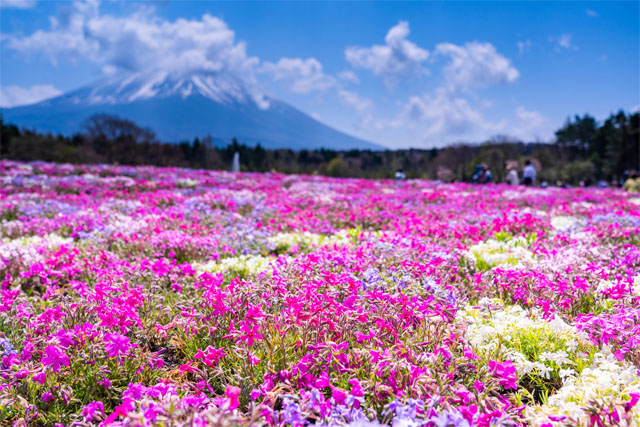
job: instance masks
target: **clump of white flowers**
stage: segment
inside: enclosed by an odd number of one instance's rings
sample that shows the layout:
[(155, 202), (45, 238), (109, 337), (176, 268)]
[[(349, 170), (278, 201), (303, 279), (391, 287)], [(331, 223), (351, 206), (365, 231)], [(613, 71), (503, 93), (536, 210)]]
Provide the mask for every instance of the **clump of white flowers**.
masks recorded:
[(576, 329), (557, 317), (550, 321), (543, 318), (539, 311), (535, 310), (529, 312), (517, 305), (492, 310), (491, 307), (498, 307), (502, 305), (500, 300), (483, 298), (477, 307), (468, 306), (457, 313), (457, 319), (467, 324), (466, 337), (472, 345), (477, 354), (494, 357), (499, 353), (502, 360), (511, 360), (516, 368), (520, 377), (528, 374), (538, 376), (541, 380), (560, 379), (564, 381), (576, 374), (576, 362), (578, 352), (588, 345), (580, 342)]
[(575, 217), (571, 216), (553, 216), (550, 221), (551, 226), (558, 232), (572, 232), (579, 231), (583, 225), (583, 221)]
[(535, 263), (535, 258), (534, 253), (527, 248), (531, 238), (526, 239), (523, 237), (513, 237), (500, 233), (494, 238), (471, 246), (464, 256), (469, 261), (482, 270), (488, 270), (496, 267), (505, 266), (509, 266), (530, 265)]
[(52, 233), (44, 236), (28, 236), (15, 239), (4, 238), (0, 245), (0, 264), (3, 268), (8, 266), (12, 261), (17, 259), (27, 266), (43, 260), (43, 250), (51, 250), (66, 244), (72, 243), (73, 239), (69, 238), (65, 238)]
[(242, 278), (262, 273), (269, 273), (271, 270), (271, 265), (275, 260), (275, 258), (261, 256), (247, 255), (241, 255), (241, 256), (225, 258), (215, 261), (211, 261), (204, 264), (196, 263), (192, 265), (199, 274), (206, 272), (211, 273), (220, 273), (240, 276)]
[(350, 237), (347, 230), (341, 230), (340, 232), (330, 236), (308, 232), (279, 233), (268, 238), (269, 249), (280, 253), (287, 252), (298, 252), (325, 245), (345, 245), (349, 243)]
[[(568, 379), (561, 388), (548, 398), (545, 404), (537, 406), (526, 406), (525, 415), (531, 426), (538, 427), (547, 423), (556, 426), (564, 425), (564, 421), (570, 418), (579, 422), (579, 425), (589, 425), (589, 413), (584, 409), (594, 403), (601, 404), (628, 402), (631, 398), (630, 393), (640, 393), (640, 378), (635, 367), (629, 364), (617, 360), (611, 355), (606, 356), (601, 353), (595, 353), (592, 365), (584, 370), (577, 376)], [(635, 405), (630, 412), (631, 425), (640, 425), (640, 405)]]
[(181, 178), (176, 180), (176, 186), (182, 188), (192, 188), (198, 185), (199, 183), (198, 181), (191, 178)]

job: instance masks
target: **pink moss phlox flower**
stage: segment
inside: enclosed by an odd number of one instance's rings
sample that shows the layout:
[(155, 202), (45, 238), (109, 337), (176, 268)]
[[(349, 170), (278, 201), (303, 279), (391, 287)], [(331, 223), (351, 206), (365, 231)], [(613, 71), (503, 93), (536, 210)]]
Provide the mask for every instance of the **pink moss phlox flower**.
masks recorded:
[(516, 368), (511, 361), (507, 361), (500, 363), (496, 361), (489, 361), (489, 368), (494, 376), (499, 379), (499, 383), (505, 387), (505, 389), (517, 389), (517, 383)]
[(355, 378), (353, 379), (348, 380), (348, 383), (352, 385), (352, 387), (350, 393), (353, 396), (360, 397), (364, 396), (364, 391), (360, 383), (357, 378), (356, 380)]
[(112, 385), (111, 381), (109, 379), (105, 378), (103, 380), (99, 381), (98, 380), (98, 384), (102, 385), (103, 387), (103, 388), (107, 389), (111, 387)]
[(105, 350), (108, 357), (112, 358), (117, 357), (120, 355), (126, 356), (131, 348), (131, 343), (129, 338), (120, 334), (116, 333), (107, 333), (105, 336)]
[(239, 405), (239, 396), (241, 391), (239, 387), (231, 386), (227, 386), (225, 393), (226, 398), (225, 403), (230, 411), (235, 410)]
[(126, 417), (129, 412), (135, 409), (135, 404), (133, 400), (129, 398), (124, 398), (122, 404), (116, 407), (114, 410), (107, 418), (103, 423), (104, 426), (107, 426), (114, 422), (119, 416)]
[(42, 358), (42, 363), (46, 366), (50, 366), (54, 372), (59, 372), (61, 366), (69, 367), (69, 358), (64, 352), (64, 351), (57, 346), (53, 345), (50, 345), (45, 348), (45, 357)]
[(96, 415), (100, 416), (98, 417), (104, 416), (104, 407), (103, 402), (99, 401), (94, 401), (84, 406), (82, 414), (87, 422), (90, 422), (97, 418)]
[(259, 332), (259, 325), (256, 323), (251, 324), (247, 323), (243, 323), (243, 324), (240, 330), (244, 334), (241, 334), (238, 340), (244, 342), (250, 347), (254, 344), (256, 340), (261, 340), (262, 336)]
[(33, 381), (43, 385), (44, 384), (45, 384), (47, 377), (45, 372), (40, 372), (33, 375)]
[(217, 349), (210, 346), (209, 345), (205, 351), (198, 350), (194, 356), (193, 355), (194, 359), (201, 359), (206, 365), (210, 367), (215, 364), (217, 365), (222, 358), (226, 356), (226, 354), (223, 347)]

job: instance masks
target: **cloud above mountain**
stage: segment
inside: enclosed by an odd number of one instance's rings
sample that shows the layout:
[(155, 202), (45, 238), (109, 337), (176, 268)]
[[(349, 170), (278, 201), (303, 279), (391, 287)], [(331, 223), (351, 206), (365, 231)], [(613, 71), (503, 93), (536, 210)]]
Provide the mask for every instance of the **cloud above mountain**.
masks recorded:
[(9, 36), (7, 46), (26, 54), (45, 55), (56, 63), (61, 57), (67, 60), (88, 59), (103, 65), (129, 71), (162, 70), (177, 73), (193, 71), (229, 72), (248, 73), (258, 63), (258, 59), (247, 55), (245, 42), (235, 40), (235, 34), (222, 19), (206, 14), (199, 19), (178, 19), (174, 21), (163, 20), (155, 15), (152, 8), (141, 6), (131, 15), (117, 16), (101, 13), (98, 1), (74, 2), (72, 12), (63, 19), (52, 16), (50, 30), (39, 30), (28, 36)]
[(62, 91), (49, 84), (44, 85), (36, 85), (26, 88), (15, 85), (11, 85), (0, 88), (0, 107), (12, 107), (32, 104), (62, 94)]
[(510, 60), (498, 53), (493, 44), (474, 41), (461, 46), (450, 43), (441, 43), (436, 46), (436, 54), (447, 58), (450, 62), (443, 68), (447, 86), (453, 90), (469, 90), (494, 84), (515, 82), (519, 76), (518, 70), (512, 65)]
[(289, 83), (290, 90), (296, 93), (305, 94), (315, 91), (323, 91), (336, 86), (337, 81), (335, 77), (328, 75), (324, 73), (322, 64), (316, 58), (309, 58), (305, 60), (298, 58), (282, 58), (275, 63), (269, 62), (264, 63), (259, 70), (262, 72), (271, 75), (275, 81), (284, 81)]
[(391, 86), (395, 84), (400, 77), (408, 77), (414, 75), (423, 75), (428, 72), (422, 65), (429, 57), (429, 51), (420, 47), (407, 39), (410, 33), (409, 22), (401, 21), (387, 32), (384, 45), (374, 45), (370, 47), (360, 47), (356, 46), (348, 47), (345, 51), (346, 60), (355, 67), (371, 70), (375, 75), (382, 76), (387, 84)]
[[(218, 77), (220, 90), (224, 90), (224, 81), (242, 81), (260, 108), (267, 108), (266, 93), (274, 91), (311, 97), (315, 94), (325, 94), (314, 102), (333, 102), (352, 113), (354, 130), (362, 136), (375, 135), (381, 130), (404, 129), (412, 132), (419, 144), (431, 144), (435, 141), (450, 141), (461, 137), (476, 138), (488, 137), (491, 133), (512, 129), (528, 114), (530, 126), (526, 127), (532, 136), (536, 132), (535, 125), (545, 121), (532, 116), (535, 112), (522, 106), (510, 118), (493, 122), (487, 119), (490, 101), (479, 96), (480, 91), (493, 86), (515, 84), (521, 74), (510, 59), (489, 42), (475, 41), (459, 44), (443, 42), (431, 47), (422, 46), (412, 39), (409, 21), (401, 21), (387, 29), (383, 44), (363, 46), (345, 44), (343, 64), (327, 68), (317, 56), (297, 57), (285, 56), (272, 61), (263, 61), (257, 56), (249, 54), (247, 45), (222, 18), (206, 13), (199, 17), (170, 19), (161, 18), (150, 4), (138, 4), (126, 14), (106, 13), (98, 0), (74, 2), (67, 13), (51, 16), (49, 28), (36, 30), (30, 34), (2, 34), (2, 46), (24, 55), (48, 58), (54, 64), (88, 61), (98, 65), (105, 77), (129, 73), (137, 76), (167, 74), (178, 78), (199, 72)], [(3, 86), (0, 101), (5, 106), (29, 104), (61, 93), (52, 85), (23, 86)], [(554, 39), (561, 47), (572, 46), (571, 37)], [(372, 92), (377, 80), (383, 87), (382, 92)]]

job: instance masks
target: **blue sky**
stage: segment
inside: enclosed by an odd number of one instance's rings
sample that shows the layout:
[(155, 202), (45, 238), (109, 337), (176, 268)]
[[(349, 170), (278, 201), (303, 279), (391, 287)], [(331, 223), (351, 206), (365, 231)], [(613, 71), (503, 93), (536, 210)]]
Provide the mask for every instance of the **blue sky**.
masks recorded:
[(1, 52), (0, 106), (27, 104), (86, 85), (118, 70), (135, 71), (146, 68), (174, 70), (176, 61), (192, 70), (223, 64), (223, 71), (245, 76), (267, 93), (284, 100), (339, 130), (394, 148), (440, 146), (456, 142), (485, 140), (496, 135), (510, 135), (526, 140), (552, 140), (554, 131), (571, 115), (588, 113), (600, 120), (620, 109), (633, 112), (640, 103), (640, 24), (639, 2), (230, 2), (184, 1), (128, 2), (120, 1), (62, 2), (27, 0), (0, 0)]

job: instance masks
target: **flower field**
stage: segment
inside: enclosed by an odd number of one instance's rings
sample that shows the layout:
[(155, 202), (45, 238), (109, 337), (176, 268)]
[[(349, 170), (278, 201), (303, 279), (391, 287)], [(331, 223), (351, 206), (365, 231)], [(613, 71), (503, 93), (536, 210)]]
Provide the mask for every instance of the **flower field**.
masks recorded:
[(640, 416), (640, 201), (616, 189), (547, 189), (447, 184), (416, 180), (401, 182), (122, 166), (80, 166), (0, 161), (0, 426), (176, 426), (287, 425), (468, 427), (473, 426), (639, 426)]

